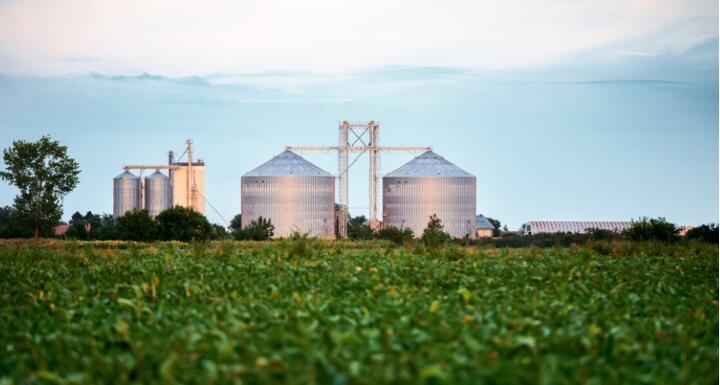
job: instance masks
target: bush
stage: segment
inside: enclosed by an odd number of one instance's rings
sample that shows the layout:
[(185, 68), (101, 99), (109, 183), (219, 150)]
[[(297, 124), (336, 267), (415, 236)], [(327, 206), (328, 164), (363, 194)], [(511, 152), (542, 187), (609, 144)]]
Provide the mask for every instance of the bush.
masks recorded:
[(388, 240), (398, 245), (401, 245), (412, 240), (414, 236), (413, 232), (410, 228), (400, 229), (394, 226), (387, 226), (378, 231), (375, 236), (377, 239)]
[(676, 231), (677, 230), (674, 224), (667, 222), (665, 218), (661, 217), (657, 218), (649, 218), (644, 217), (637, 221), (633, 221), (631, 227), (624, 232), (623, 235), (627, 240), (636, 241), (658, 240), (659, 241), (673, 241), (677, 239)]
[(375, 235), (375, 233), (367, 223), (367, 220), (365, 216), (358, 216), (350, 219), (348, 223), (348, 238), (352, 240), (368, 240), (372, 239)]
[(213, 228), (205, 217), (200, 213), (190, 208), (179, 206), (162, 211), (156, 218), (158, 233), (158, 239), (163, 240), (176, 240), (185, 242), (197, 240), (207, 240), (211, 238), (214, 232)]
[(228, 233), (225, 227), (221, 225), (216, 224), (212, 224), (212, 228), (213, 230), (211, 238), (214, 240), (220, 240), (228, 238)]
[(134, 210), (127, 212), (117, 220), (118, 226), (124, 240), (143, 241), (152, 241), (156, 239), (157, 229), (155, 224), (149, 214), (147, 210)]
[(692, 229), (687, 232), (686, 237), (689, 240), (699, 240), (710, 243), (719, 243), (719, 229), (717, 225), (713, 223), (709, 224), (705, 224)]
[(251, 220), (249, 224), (244, 228), (236, 229), (233, 233), (233, 237), (237, 240), (248, 240), (261, 241), (270, 239), (274, 234), (275, 227), (270, 220), (262, 217), (260, 217), (256, 220)]

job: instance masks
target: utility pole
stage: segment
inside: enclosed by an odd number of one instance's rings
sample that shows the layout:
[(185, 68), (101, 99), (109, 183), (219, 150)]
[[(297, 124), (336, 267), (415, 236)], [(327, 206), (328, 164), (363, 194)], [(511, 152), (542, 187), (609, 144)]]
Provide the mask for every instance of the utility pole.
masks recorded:
[[(286, 146), (287, 150), (302, 152), (338, 152), (338, 203), (340, 207), (338, 223), (338, 230), (340, 238), (347, 238), (349, 183), (348, 173), (349, 169), (359, 158), (365, 152), (369, 152), (369, 202), (370, 212), (369, 225), (374, 229), (381, 227), (378, 218), (378, 190), (379, 156), (381, 152), (422, 152), (431, 150), (431, 147), (406, 146), (379, 146), (378, 142), (379, 136), (379, 123), (374, 121), (364, 122), (350, 122), (346, 120), (339, 123), (339, 141), (338, 146), (306, 145), (294, 145)], [(359, 154), (349, 163), (349, 153)]]

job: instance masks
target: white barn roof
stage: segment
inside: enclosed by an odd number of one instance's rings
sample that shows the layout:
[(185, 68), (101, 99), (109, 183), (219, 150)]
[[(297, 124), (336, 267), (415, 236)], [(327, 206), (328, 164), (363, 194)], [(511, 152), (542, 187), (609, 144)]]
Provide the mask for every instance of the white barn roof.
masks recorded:
[(524, 231), (534, 234), (543, 233), (585, 233), (587, 229), (599, 229), (613, 231), (618, 233), (628, 229), (632, 225), (632, 221), (530, 221), (526, 224), (529, 228)]

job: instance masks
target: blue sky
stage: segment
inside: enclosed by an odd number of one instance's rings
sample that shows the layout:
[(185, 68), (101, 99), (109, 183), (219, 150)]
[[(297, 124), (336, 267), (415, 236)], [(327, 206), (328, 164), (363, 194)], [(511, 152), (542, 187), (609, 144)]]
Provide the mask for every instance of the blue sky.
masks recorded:
[[(138, 22), (149, 42), (131, 43), (133, 32), (113, 34), (113, 27), (88, 21), (108, 16), (83, 2), (69, 1), (80, 13), (51, 24), (54, 2), (0, 2), (0, 148), (17, 139), (34, 140), (46, 133), (66, 144), (83, 169), (79, 187), (65, 198), (65, 218), (75, 211), (112, 212), (112, 179), (125, 163), (165, 162), (167, 150), (181, 151), (186, 137), (194, 139), (197, 156), (206, 160), (206, 196), (227, 219), (240, 211), (240, 176), (283, 150), (285, 144), (336, 144), (338, 120), (379, 120), (381, 145), (426, 145), (478, 177), (478, 212), (497, 218), (514, 229), (527, 220), (626, 220), (643, 216), (664, 216), (680, 225), (718, 221), (718, 52), (717, 3), (703, 3), (699, 11), (677, 2), (659, 2), (657, 6), (637, 1), (597, 10), (597, 6), (528, 8), (531, 15), (514, 15), (512, 9), (498, 9), (496, 13), (535, 25), (537, 36), (522, 40), (522, 34), (493, 24), (506, 43), (478, 38), (484, 31), (462, 18), (452, 30), (420, 31), (395, 53), (387, 47), (409, 38), (405, 31), (386, 31), (388, 42), (370, 41), (377, 33), (343, 35), (356, 44), (356, 54), (377, 54), (352, 65), (342, 58), (335, 63), (328, 50), (338, 43), (324, 30), (305, 31), (296, 36), (287, 30), (268, 35), (248, 35), (233, 43), (249, 57), (247, 66), (238, 52), (212, 43), (185, 46), (170, 40), (160, 29), (173, 27), (173, 23)], [(367, 162), (364, 158), (351, 169), (350, 213), (357, 215), (367, 213)], [(36, 12), (37, 22), (59, 35), (48, 44), (42, 32), (28, 32), (12, 23), (22, 13)], [(220, 12), (200, 15), (192, 35), (201, 42), (227, 30), (209, 27)], [(411, 154), (391, 154), (381, 157), (383, 175), (411, 159)], [(596, 22), (567, 25), (533, 24), (536, 17), (561, 20), (574, 15)], [(335, 174), (337, 161), (332, 154), (306, 154), (308, 159)], [(316, 47), (304, 44), (289, 55), (280, 48), (310, 38), (322, 38)], [(0, 183), (0, 205), (11, 204), (15, 189)], [(479, 7), (462, 3), (453, 14)], [(575, 35), (561, 41), (552, 38), (575, 31)], [(208, 217), (214, 222), (222, 222), (208, 207)], [(81, 32), (100, 34), (96, 42)], [(434, 39), (431, 47), (422, 42), (423, 38)], [(390, 16), (364, 13), (364, 18)], [(332, 64), (318, 65), (317, 56)], [(154, 55), (164, 41), (168, 47)], [(114, 41), (117, 51), (105, 47)], [(273, 9), (254, 10), (264, 15)], [(427, 17), (419, 10), (416, 19)]]

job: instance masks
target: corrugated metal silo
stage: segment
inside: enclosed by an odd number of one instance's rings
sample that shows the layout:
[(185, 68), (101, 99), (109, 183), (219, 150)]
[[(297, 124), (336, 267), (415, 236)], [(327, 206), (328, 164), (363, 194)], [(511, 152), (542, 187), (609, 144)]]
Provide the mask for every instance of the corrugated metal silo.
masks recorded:
[(288, 237), (294, 230), (303, 233), (309, 232), (311, 236), (334, 239), (335, 177), (291, 151), (287, 150), (241, 177), (241, 207), (243, 228), (259, 217), (269, 218), (275, 227), (274, 237)]
[(125, 172), (115, 177), (113, 181), (113, 201), (114, 205), (113, 210), (114, 217), (120, 217), (126, 212), (141, 208), (140, 187), (140, 177), (128, 171)]
[(470, 238), (475, 238), (476, 190), (476, 178), (432, 151), (428, 151), (383, 177), (383, 225), (412, 229), (416, 237), (420, 237), (432, 214), (436, 214), (441, 220), (445, 231), (454, 237), (461, 238), (467, 234)]
[(166, 175), (159, 171), (156, 172), (146, 177), (145, 178), (145, 207), (153, 218), (154, 217), (170, 207), (170, 196), (169, 179)]

